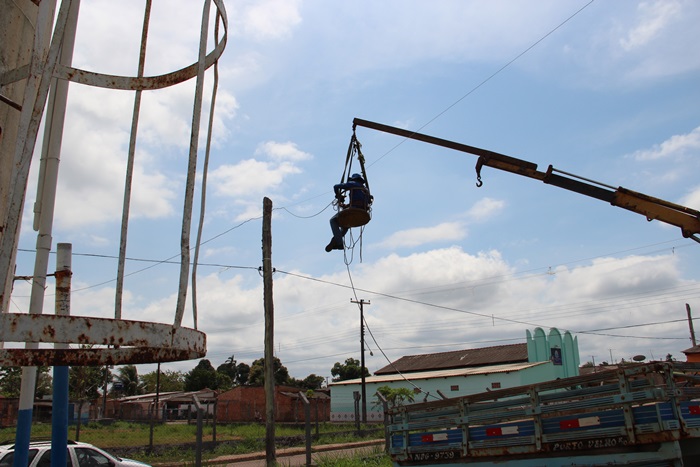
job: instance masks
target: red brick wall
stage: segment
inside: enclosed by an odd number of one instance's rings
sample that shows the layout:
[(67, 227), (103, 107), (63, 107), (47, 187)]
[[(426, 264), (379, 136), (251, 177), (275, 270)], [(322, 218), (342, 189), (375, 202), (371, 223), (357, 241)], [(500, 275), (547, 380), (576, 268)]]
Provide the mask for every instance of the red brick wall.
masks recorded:
[[(264, 387), (238, 387), (218, 395), (217, 414), (217, 422), (264, 422), (266, 411)], [(279, 422), (301, 422), (305, 421), (304, 405), (301, 399), (283, 393), (300, 393), (300, 388), (277, 386), (275, 396), (275, 420)], [(318, 416), (320, 422), (330, 420), (330, 399), (310, 398), (310, 415), (312, 421), (316, 421), (316, 407), (318, 403)]]

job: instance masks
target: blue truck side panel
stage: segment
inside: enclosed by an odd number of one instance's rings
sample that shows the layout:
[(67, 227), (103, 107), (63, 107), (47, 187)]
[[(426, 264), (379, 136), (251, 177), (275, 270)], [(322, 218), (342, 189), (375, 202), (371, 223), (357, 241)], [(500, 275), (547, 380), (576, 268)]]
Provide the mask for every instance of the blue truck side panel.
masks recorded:
[(649, 364), (634, 364), (616, 370), (433, 402), (409, 405), (392, 409), (388, 412), (389, 451), (396, 466), (467, 465), (471, 466), (507, 464), (516, 466), (603, 465), (658, 465), (687, 466), (700, 465), (700, 387), (695, 386), (700, 370), (700, 364), (657, 362)]

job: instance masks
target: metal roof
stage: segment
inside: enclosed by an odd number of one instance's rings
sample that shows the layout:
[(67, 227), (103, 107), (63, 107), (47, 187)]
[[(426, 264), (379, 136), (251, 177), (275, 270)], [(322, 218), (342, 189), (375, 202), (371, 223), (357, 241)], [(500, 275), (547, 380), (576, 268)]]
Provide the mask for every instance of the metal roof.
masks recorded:
[[(550, 362), (537, 362), (533, 363), (522, 363), (502, 364), (487, 366), (441, 370), (418, 372), (411, 373), (406, 375), (396, 374), (379, 375), (371, 376), (365, 378), (365, 383), (385, 383), (399, 381), (406, 379), (413, 381), (423, 379), (429, 379), (465, 376), (483, 375), (497, 373), (505, 373), (522, 370), (549, 363)], [(361, 378), (347, 380), (330, 383), (329, 386), (342, 385), (351, 385), (361, 384)]]
[(192, 400), (192, 396), (196, 396), (203, 402), (216, 399), (217, 392), (209, 389), (201, 389), (203, 390), (186, 392), (184, 391), (162, 392), (158, 394), (154, 393), (145, 394), (141, 395), (129, 396), (117, 399), (120, 403), (125, 404), (141, 403), (154, 401), (157, 396), (160, 402), (176, 401), (184, 402)]
[(446, 369), (452, 369), (509, 363), (523, 363), (528, 361), (527, 343), (522, 343), (473, 349), (471, 349), (429, 354), (405, 356), (378, 370), (373, 374), (380, 375), (403, 373), (408, 373)]

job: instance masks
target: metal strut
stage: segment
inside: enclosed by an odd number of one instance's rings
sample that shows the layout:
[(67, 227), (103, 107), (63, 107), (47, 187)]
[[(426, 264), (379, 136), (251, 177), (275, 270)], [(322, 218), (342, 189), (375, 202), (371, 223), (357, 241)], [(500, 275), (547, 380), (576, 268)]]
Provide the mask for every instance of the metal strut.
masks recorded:
[(545, 172), (537, 170), (537, 164), (488, 150), (378, 123), (355, 118), (353, 122), (353, 133), (356, 125), (448, 148), (478, 156), (476, 167), (477, 181), (475, 186), (482, 187), (481, 170), (484, 165), (530, 178), (571, 191), (607, 202), (613, 205), (643, 215), (649, 220), (658, 220), (680, 228), (683, 236), (700, 243), (700, 211), (637, 192), (621, 187), (615, 187), (555, 169), (550, 165)]

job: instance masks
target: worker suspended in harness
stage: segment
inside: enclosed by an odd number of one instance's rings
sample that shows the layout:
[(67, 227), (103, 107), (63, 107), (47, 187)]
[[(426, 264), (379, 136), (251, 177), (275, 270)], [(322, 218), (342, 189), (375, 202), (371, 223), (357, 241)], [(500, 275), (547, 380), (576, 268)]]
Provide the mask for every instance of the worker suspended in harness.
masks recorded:
[[(353, 227), (359, 227), (368, 223), (370, 219), (370, 207), (373, 199), (370, 193), (365, 180), (360, 174), (355, 173), (348, 178), (347, 182), (334, 185), (334, 191), (338, 207), (338, 212), (330, 220), (330, 224), (333, 235), (331, 240), (325, 249), (328, 253), (332, 250), (344, 250), (344, 243), (343, 239), (348, 230)], [(350, 199), (345, 203), (346, 196)]]

